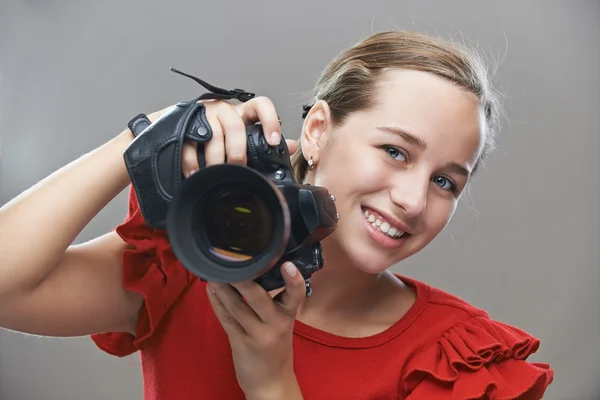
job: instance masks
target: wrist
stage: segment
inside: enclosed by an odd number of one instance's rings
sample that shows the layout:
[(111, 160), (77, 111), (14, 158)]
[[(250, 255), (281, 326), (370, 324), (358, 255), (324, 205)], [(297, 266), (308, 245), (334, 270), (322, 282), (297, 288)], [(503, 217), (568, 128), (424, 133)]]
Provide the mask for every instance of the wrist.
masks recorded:
[(253, 393), (246, 393), (246, 400), (303, 400), (303, 396), (296, 378), (295, 375), (287, 379), (262, 385)]
[(125, 148), (135, 139), (135, 137), (133, 133), (130, 129), (126, 128), (115, 138), (117, 140), (123, 144)]
[(118, 176), (120, 188), (122, 190), (131, 183), (128, 171), (126, 166), (125, 161), (123, 156), (128, 147), (135, 138), (133, 134), (129, 129), (125, 129), (115, 137), (106, 144), (111, 147), (111, 152), (113, 152), (116, 156), (118, 153), (118, 157), (114, 159), (119, 165), (114, 167), (118, 168), (118, 173), (114, 176)]

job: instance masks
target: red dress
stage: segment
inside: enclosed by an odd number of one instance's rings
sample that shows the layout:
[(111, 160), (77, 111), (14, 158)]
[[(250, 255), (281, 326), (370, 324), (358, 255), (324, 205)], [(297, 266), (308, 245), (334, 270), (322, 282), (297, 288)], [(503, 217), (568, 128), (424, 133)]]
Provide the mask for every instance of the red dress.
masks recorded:
[[(294, 358), (296, 375), (305, 400), (352, 399), (360, 400), (425, 399), (540, 399), (553, 378), (553, 371), (548, 364), (526, 362), (526, 358), (538, 349), (539, 340), (516, 328), (493, 320), (484, 312), (447, 293), (406, 277), (399, 277), (417, 293), (417, 301), (404, 317), (384, 332), (366, 338), (344, 338), (318, 330), (297, 321), (294, 334)], [(130, 191), (129, 211), (126, 221), (116, 229), (119, 235), (136, 249), (124, 251), (123, 260), (123, 283), (125, 288), (143, 295), (145, 302), (140, 312), (136, 336), (125, 333), (104, 333), (91, 336), (103, 351), (122, 357), (140, 350), (145, 400), (223, 399), (227, 400), (245, 399), (236, 379), (228, 340), (208, 301), (203, 282), (189, 274), (174, 257), (164, 232), (150, 229), (144, 224), (134, 193)]]

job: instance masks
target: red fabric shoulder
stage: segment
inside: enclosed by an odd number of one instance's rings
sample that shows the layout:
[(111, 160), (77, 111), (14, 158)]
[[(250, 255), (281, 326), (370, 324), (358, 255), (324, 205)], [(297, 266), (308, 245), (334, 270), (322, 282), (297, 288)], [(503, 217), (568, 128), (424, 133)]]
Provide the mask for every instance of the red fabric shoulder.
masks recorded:
[(92, 339), (99, 348), (111, 354), (122, 357), (133, 353), (143, 347), (145, 343), (151, 339), (154, 332), (163, 317), (192, 280), (193, 276), (176, 259), (169, 244), (166, 232), (154, 229), (145, 224), (133, 186), (129, 187), (128, 212), (126, 220), (115, 229), (118, 234), (129, 245), (129, 249), (124, 251), (122, 259), (122, 282), (125, 289), (142, 295), (144, 299), (138, 318), (137, 331), (135, 337), (129, 333), (113, 332), (91, 335)]
[(435, 399), (439, 400), (462, 399), (541, 399), (547, 387), (553, 381), (553, 371), (548, 364), (526, 362), (527, 357), (536, 352), (540, 343), (538, 339), (515, 327), (492, 320), (485, 315), (475, 315), (449, 328), (433, 345), (417, 353), (408, 360), (402, 382), (406, 393), (410, 393), (407, 399)]

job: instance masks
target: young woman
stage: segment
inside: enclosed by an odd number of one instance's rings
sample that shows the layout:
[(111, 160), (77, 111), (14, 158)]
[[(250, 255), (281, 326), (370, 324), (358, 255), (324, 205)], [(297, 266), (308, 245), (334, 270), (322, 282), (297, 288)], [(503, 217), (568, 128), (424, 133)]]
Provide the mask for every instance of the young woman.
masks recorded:
[[(128, 218), (115, 231), (81, 245), (71, 245), (79, 233), (110, 200), (130, 184), (122, 154), (134, 137), (129, 130), (59, 170), (0, 209), (0, 327), (42, 335), (65, 336), (90, 335), (101, 349), (121, 357), (140, 350), (146, 399), (474, 399), (540, 399), (554, 376), (549, 365), (525, 361), (539, 347), (539, 340), (514, 327), (492, 320), (484, 311), (429, 285), (392, 273), (387, 269), (424, 248), (447, 226), (464, 191), (482, 159), (492, 149), (500, 110), (484, 68), (475, 55), (442, 41), (417, 33), (396, 31), (373, 35), (340, 54), (326, 69), (317, 84), (314, 104), (307, 108), (299, 144), (289, 140), (297, 180), (325, 187), (335, 196), (340, 218), (336, 232), (324, 241), (325, 268), (313, 276), (313, 296), (305, 297), (303, 280), (292, 265), (283, 266), (286, 288), (276, 301), (253, 281), (227, 285), (202, 282), (185, 270), (172, 254), (165, 232), (148, 228), (141, 215), (135, 193), (130, 189)], [(268, 99), (261, 97), (236, 106), (224, 101), (205, 101), (208, 119), (215, 136), (204, 146), (208, 165), (224, 162), (245, 163), (245, 124), (261, 121), (272, 145), (282, 138), (276, 110)], [(188, 144), (183, 155), (184, 175), (198, 170), (194, 146)], [(149, 115), (152, 122), (165, 111)]]

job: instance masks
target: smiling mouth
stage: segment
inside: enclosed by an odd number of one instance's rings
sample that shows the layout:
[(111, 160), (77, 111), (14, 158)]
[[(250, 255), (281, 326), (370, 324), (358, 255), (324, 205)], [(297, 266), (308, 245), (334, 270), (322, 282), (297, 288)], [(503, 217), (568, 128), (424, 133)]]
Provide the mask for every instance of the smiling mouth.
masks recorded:
[(364, 217), (369, 224), (389, 238), (399, 240), (397, 239), (405, 238), (410, 235), (407, 233), (402, 231), (395, 227), (383, 217), (372, 210), (362, 207), (361, 209)]

